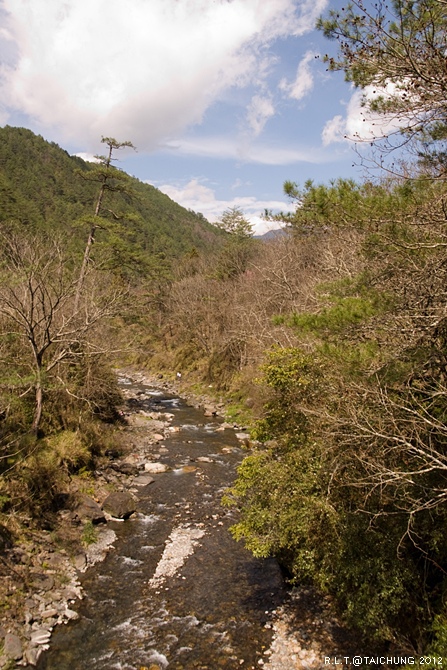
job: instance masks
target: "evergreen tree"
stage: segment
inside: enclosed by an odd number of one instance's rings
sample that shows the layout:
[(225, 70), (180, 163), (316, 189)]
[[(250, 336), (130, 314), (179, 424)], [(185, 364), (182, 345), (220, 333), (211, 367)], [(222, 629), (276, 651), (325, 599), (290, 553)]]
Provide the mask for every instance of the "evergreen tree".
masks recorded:
[(103, 137), (101, 141), (106, 144), (108, 148), (108, 152), (106, 156), (95, 156), (100, 163), (95, 169), (86, 173), (80, 172), (79, 174), (89, 181), (98, 182), (100, 186), (95, 206), (94, 214), (90, 224), (90, 229), (79, 274), (78, 285), (75, 297), (74, 309), (77, 311), (87, 269), (96, 232), (101, 225), (99, 218), (104, 208), (104, 196), (107, 191), (123, 193), (129, 193), (129, 180), (126, 174), (117, 170), (112, 166), (113, 152), (124, 147), (129, 147), (134, 148), (131, 141), (119, 142), (113, 138), (107, 137)]
[(398, 128), (383, 146), (390, 148), (397, 146), (408, 146), (409, 141), (414, 140), (416, 154), (435, 175), (444, 177), (447, 133), (447, 115), (445, 101), (447, 93), (446, 41), (447, 4), (442, 0), (393, 0), (389, 3), (381, 2), (373, 3), (367, 0), (355, 0), (339, 10), (331, 10), (328, 17), (319, 19), (318, 26), (328, 38), (337, 40), (339, 49), (337, 57), (325, 56), (331, 70), (344, 70), (347, 80), (364, 90), (368, 87), (373, 93), (362, 98), (365, 106), (389, 119), (395, 120)]

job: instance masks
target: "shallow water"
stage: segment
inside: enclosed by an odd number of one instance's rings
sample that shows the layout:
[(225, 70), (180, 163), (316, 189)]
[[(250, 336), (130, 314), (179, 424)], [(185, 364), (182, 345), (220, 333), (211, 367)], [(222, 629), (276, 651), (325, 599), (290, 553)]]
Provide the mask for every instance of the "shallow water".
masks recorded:
[(167, 451), (158, 459), (173, 468), (165, 473), (154, 475), (156, 482), (139, 491), (139, 513), (128, 521), (110, 523), (119, 537), (104, 562), (92, 567), (81, 580), (87, 597), (75, 606), (80, 616), (79, 620), (57, 628), (53, 634), (51, 649), (40, 657), (38, 670), (140, 670), (153, 667), (176, 669), (254, 668), (270, 643), (271, 631), (265, 627), (270, 612), (283, 602), (286, 594), (280, 571), (275, 561), (255, 559), (239, 544), (234, 541), (227, 528), (235, 521), (234, 512), (222, 508), (220, 501), (224, 490), (233, 480), (236, 468), (244, 454), (233, 430), (218, 431), (220, 420), (209, 422), (202, 412), (189, 406), (179, 398), (160, 395), (160, 391), (141, 385), (132, 389), (140, 392), (137, 408), (175, 414), (172, 425), (181, 429), (162, 442)]

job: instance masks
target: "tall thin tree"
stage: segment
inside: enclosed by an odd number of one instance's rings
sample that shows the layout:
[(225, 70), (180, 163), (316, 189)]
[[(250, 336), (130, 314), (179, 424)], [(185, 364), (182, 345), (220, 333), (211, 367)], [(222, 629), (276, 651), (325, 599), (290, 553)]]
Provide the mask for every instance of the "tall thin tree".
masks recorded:
[(90, 229), (85, 248), (76, 291), (74, 305), (75, 314), (78, 311), (81, 294), (95, 238), (96, 232), (100, 227), (100, 216), (103, 206), (103, 202), (106, 191), (119, 192), (127, 192), (126, 185), (127, 175), (114, 168), (112, 164), (113, 159), (113, 152), (122, 148), (127, 147), (135, 149), (134, 145), (129, 141), (119, 142), (115, 139), (111, 137), (102, 137), (101, 142), (108, 146), (108, 151), (106, 156), (100, 155), (94, 156), (99, 160), (99, 164), (95, 170), (89, 171), (86, 175), (81, 173), (84, 178), (90, 181), (94, 181), (100, 184), (93, 217), (90, 221)]

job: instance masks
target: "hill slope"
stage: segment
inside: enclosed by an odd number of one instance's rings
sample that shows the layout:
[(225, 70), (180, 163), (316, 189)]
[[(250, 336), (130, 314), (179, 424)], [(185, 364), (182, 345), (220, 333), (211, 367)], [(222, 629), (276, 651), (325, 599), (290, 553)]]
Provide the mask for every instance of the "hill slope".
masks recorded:
[[(94, 170), (95, 166), (69, 154), (54, 143), (50, 143), (26, 129), (7, 126), (0, 129), (0, 222), (15, 220), (32, 228), (73, 236), (75, 246), (80, 227), (76, 223), (83, 216), (92, 214), (99, 185), (82, 178)], [(195, 249), (204, 250), (212, 247), (221, 236), (220, 231), (209, 223), (202, 215), (186, 210), (157, 189), (130, 176), (129, 183), (132, 193), (131, 197), (120, 194), (108, 194), (109, 206), (125, 220), (125, 225), (120, 232), (121, 242), (139, 248), (143, 254), (157, 254), (167, 258), (176, 258)]]

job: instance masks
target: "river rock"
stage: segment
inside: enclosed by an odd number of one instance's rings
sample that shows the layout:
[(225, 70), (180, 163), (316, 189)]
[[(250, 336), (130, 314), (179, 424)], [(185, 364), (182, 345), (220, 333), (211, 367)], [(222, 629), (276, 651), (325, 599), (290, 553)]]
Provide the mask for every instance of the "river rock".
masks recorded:
[(98, 503), (88, 496), (86, 495), (81, 495), (79, 501), (74, 511), (76, 517), (82, 520), (90, 520), (94, 524), (102, 523), (106, 521), (104, 513)]
[[(81, 569), (82, 573), (90, 566), (95, 564), (104, 559), (109, 549), (116, 539), (116, 533), (111, 529), (106, 526), (103, 526), (99, 529), (96, 542), (89, 545), (87, 549), (86, 556), (87, 560), (85, 568)], [(76, 598), (83, 598), (81, 586), (75, 588), (78, 592)]]
[(32, 666), (36, 666), (39, 658), (43, 650), (39, 647), (33, 646), (27, 649), (26, 654), (26, 660), (28, 664)]
[(134, 476), (138, 474), (138, 468), (136, 465), (126, 462), (120, 463), (114, 463), (111, 467), (116, 471), (129, 476)]
[(169, 466), (165, 464), (158, 462), (147, 462), (144, 467), (145, 471), (149, 473), (161, 473), (166, 472), (169, 470)]
[(148, 474), (142, 474), (140, 475), (134, 479), (133, 484), (134, 485), (138, 487), (143, 487), (148, 485), (154, 482), (155, 481), (153, 477), (152, 477)]
[(239, 432), (237, 433), (236, 434), (236, 438), (240, 441), (246, 446), (248, 447), (250, 444), (250, 434), (246, 432)]
[(48, 643), (50, 639), (51, 635), (51, 631), (45, 628), (41, 628), (36, 630), (31, 633), (31, 643), (34, 645), (44, 645)]
[(5, 635), (4, 643), (4, 647), (3, 651), (5, 655), (10, 659), (16, 660), (20, 660), (23, 656), (23, 650), (21, 641), (19, 637), (14, 634), (9, 633)]
[(188, 473), (197, 471), (197, 469), (195, 466), (191, 465), (185, 465), (187, 466), (182, 466), (181, 469), (183, 472)]
[(46, 558), (46, 562), (49, 567), (56, 570), (61, 570), (66, 566), (67, 562), (67, 558), (61, 554), (55, 553), (50, 555)]
[(74, 567), (78, 570), (82, 571), (86, 566), (87, 562), (87, 557), (85, 553), (79, 553), (74, 556), (73, 561)]
[(68, 608), (66, 608), (62, 613), (62, 615), (65, 619), (70, 620), (75, 620), (79, 618), (79, 614), (75, 611)]
[(65, 587), (61, 590), (61, 597), (65, 600), (69, 601), (73, 601), (77, 599), (82, 599), (83, 598), (81, 587), (77, 585), (72, 584)]
[(223, 422), (219, 427), (218, 430), (223, 430), (232, 429), (234, 428), (234, 424), (231, 424), (227, 422)]
[(112, 517), (122, 519), (127, 519), (130, 515), (136, 511), (136, 500), (129, 492), (116, 492), (109, 495), (104, 502), (102, 507), (105, 512), (109, 513)]
[(204, 416), (207, 417), (216, 416), (218, 413), (218, 411), (216, 407), (215, 406), (207, 405), (203, 408), (204, 410)]
[(32, 575), (32, 586), (38, 590), (45, 591), (49, 591), (53, 588), (55, 583), (54, 578), (50, 575), (36, 573)]
[(50, 608), (52, 609), (45, 610), (45, 611), (41, 613), (41, 618), (44, 619), (54, 618), (58, 616), (58, 610), (54, 608)]

